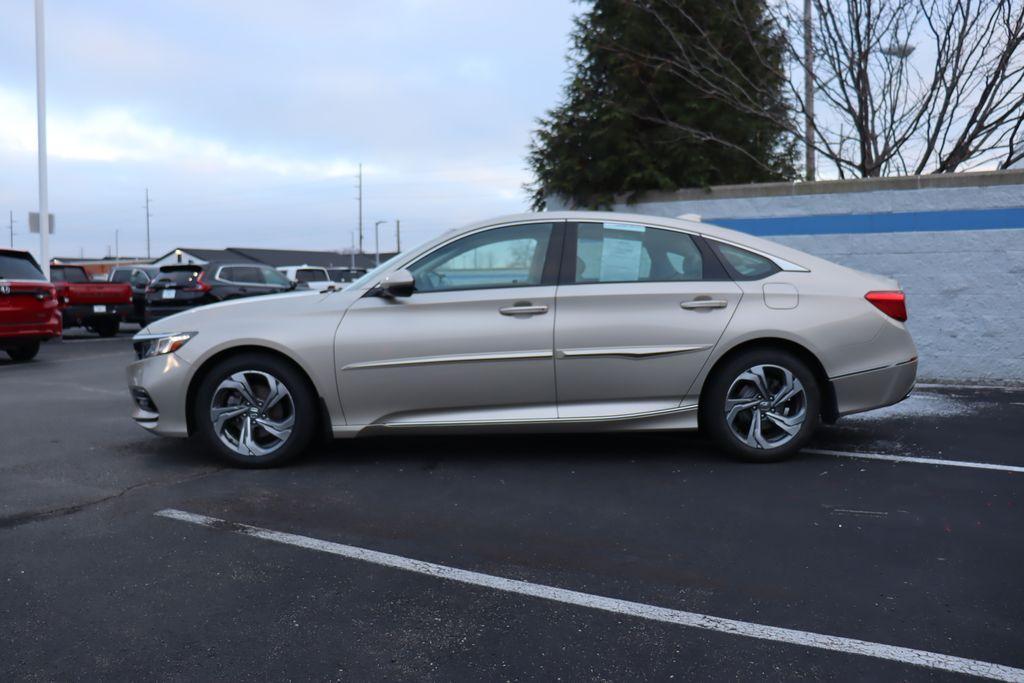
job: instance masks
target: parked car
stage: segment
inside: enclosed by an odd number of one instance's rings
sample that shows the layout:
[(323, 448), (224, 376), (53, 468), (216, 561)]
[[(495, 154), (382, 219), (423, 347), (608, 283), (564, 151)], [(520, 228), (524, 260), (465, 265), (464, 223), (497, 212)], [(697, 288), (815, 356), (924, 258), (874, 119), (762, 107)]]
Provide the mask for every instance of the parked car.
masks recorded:
[(355, 280), (364, 275), (366, 271), (362, 269), (340, 268), (328, 268), (327, 271), (331, 280), (336, 283), (347, 283)]
[(279, 267), (276, 269), (291, 281), (303, 287), (320, 290), (335, 285), (325, 268), (313, 266), (304, 265), (302, 266), (291, 266)]
[(38, 354), (40, 343), (62, 335), (62, 324), (56, 290), (53, 284), (47, 281), (35, 259), (28, 252), (0, 248), (0, 347), (13, 361), (29, 361)]
[(128, 321), (144, 324), (145, 320), (145, 310), (146, 290), (152, 280), (160, 271), (159, 266), (141, 265), (121, 266), (113, 268), (108, 275), (107, 281), (128, 284), (132, 290), (132, 310), (128, 317)]
[(188, 264), (164, 265), (146, 289), (145, 314), (146, 323), (200, 306), (232, 299), (284, 292), (296, 288), (294, 284), (271, 266), (251, 263), (218, 263), (213, 262), (202, 265)]
[(773, 242), (699, 222), (614, 213), (554, 212), (521, 215), (470, 225), (387, 262), (344, 289), (329, 295), (307, 292), (200, 309), (150, 326), (134, 338), (138, 360), (127, 368), (137, 423), (161, 435), (197, 437), (212, 451), (241, 466), (273, 466), (301, 453), (319, 429), (343, 437), (381, 433), (518, 431), (705, 430), (721, 448), (749, 461), (776, 461), (805, 445), (820, 422), (898, 402), (910, 393), (916, 378), (917, 350), (907, 330), (905, 298), (895, 281), (843, 267)]
[(82, 266), (59, 264), (52, 264), (50, 270), (51, 281), (55, 284), (62, 307), (63, 328), (76, 327), (83, 327), (104, 337), (111, 337), (117, 334), (121, 323), (127, 320), (132, 310), (132, 289), (126, 284), (91, 280)]

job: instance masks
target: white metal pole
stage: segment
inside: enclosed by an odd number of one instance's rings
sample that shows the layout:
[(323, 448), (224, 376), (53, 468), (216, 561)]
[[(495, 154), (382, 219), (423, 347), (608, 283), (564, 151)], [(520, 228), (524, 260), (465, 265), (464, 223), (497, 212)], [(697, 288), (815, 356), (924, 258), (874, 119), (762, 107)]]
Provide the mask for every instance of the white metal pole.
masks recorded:
[(813, 75), (814, 63), (812, 9), (812, 0), (805, 0), (803, 22), (804, 35), (805, 117), (805, 176), (807, 181), (814, 181), (816, 176), (815, 152), (814, 143), (814, 82)]
[(46, 125), (45, 94), (45, 55), (44, 32), (44, 0), (35, 0), (36, 56), (38, 155), (39, 209), (40, 243), (40, 258), (44, 276), (49, 280), (50, 272), (49, 217), (47, 175)]

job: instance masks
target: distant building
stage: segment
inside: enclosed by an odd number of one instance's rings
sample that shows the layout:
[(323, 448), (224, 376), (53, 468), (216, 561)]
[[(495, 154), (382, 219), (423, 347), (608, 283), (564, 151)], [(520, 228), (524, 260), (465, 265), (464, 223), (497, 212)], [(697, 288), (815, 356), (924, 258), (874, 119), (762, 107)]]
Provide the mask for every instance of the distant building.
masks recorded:
[[(181, 263), (186, 264), (192, 263), (201, 265), (212, 261), (223, 262), (260, 263), (274, 267), (297, 266), (307, 265), (328, 268), (339, 268), (361, 273), (376, 266), (377, 255), (364, 253), (348, 254), (332, 251), (293, 250), (237, 247), (218, 249), (180, 247), (171, 250), (153, 260), (154, 265), (161, 266)], [(395, 253), (380, 253), (381, 262), (393, 257)]]

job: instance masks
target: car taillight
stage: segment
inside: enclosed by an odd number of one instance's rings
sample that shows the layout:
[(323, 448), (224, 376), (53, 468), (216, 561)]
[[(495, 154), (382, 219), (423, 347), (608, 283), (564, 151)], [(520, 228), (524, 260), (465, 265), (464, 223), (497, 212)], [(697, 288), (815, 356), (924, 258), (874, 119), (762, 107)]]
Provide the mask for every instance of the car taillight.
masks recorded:
[(896, 320), (903, 322), (907, 320), (906, 300), (905, 295), (902, 291), (870, 291), (864, 297), (877, 308), (890, 317)]
[(212, 288), (210, 285), (204, 282), (205, 271), (199, 273), (193, 285), (188, 287), (183, 288), (183, 291), (194, 292), (209, 292)]

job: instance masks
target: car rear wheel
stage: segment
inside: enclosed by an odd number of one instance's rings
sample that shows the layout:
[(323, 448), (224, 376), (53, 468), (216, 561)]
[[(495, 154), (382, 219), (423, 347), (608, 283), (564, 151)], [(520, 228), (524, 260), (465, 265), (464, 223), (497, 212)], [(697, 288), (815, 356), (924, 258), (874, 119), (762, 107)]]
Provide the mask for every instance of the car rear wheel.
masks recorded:
[(120, 322), (116, 319), (99, 319), (93, 325), (93, 329), (102, 337), (113, 337), (119, 332)]
[(25, 342), (13, 347), (8, 348), (6, 352), (11, 359), (16, 362), (26, 362), (31, 360), (38, 354), (40, 347), (40, 341), (34, 341), (30, 342)]
[(794, 454), (808, 442), (819, 423), (820, 407), (820, 390), (814, 374), (800, 358), (786, 351), (771, 349), (752, 349), (736, 356), (717, 369), (710, 378), (700, 406), (700, 424), (723, 450), (748, 461), (769, 462), (780, 460)]
[(192, 413), (197, 435), (211, 451), (234, 465), (253, 468), (270, 467), (282, 464), (303, 452), (315, 432), (317, 416), (317, 401), (306, 379), (289, 363), (274, 356), (256, 353), (246, 353), (221, 361), (203, 377), (196, 393)]

